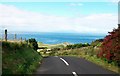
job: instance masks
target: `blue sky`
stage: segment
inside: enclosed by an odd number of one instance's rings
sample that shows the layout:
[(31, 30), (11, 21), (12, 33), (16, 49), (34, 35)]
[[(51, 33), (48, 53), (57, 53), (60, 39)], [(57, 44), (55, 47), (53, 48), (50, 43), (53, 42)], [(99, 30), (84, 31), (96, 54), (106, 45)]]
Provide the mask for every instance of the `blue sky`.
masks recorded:
[[(117, 28), (117, 21), (118, 7), (118, 3), (114, 2), (4, 2), (0, 4), (0, 9), (2, 9), (2, 11), (0, 11), (0, 20), (3, 26), (1, 27), (3, 28), (7, 28), (11, 31), (34, 32), (67, 32), (86, 33), (104, 33), (106, 34), (109, 30), (110, 32), (113, 28)], [(13, 29), (13, 27), (15, 28), (17, 29)]]
[(118, 5), (117, 3), (109, 2), (18, 2), (20, 3), (16, 2), (6, 2), (2, 4), (4, 4), (13, 5), (19, 8), (20, 9), (34, 12), (38, 12), (46, 14), (50, 14), (60, 16), (64, 16), (62, 15), (68, 16), (72, 16), (81, 14), (83, 15), (96, 14), (103, 13), (107, 13), (116, 14), (118, 10)]

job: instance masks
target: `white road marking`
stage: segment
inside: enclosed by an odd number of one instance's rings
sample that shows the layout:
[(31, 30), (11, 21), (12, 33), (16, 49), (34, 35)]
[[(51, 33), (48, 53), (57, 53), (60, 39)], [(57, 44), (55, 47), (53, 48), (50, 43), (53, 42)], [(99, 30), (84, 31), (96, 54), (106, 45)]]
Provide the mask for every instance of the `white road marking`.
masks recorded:
[(62, 58), (59, 58), (68, 66), (69, 66), (68, 62), (66, 61)]
[(75, 73), (77, 72), (73, 72), (71, 73), (75, 76), (79, 76)]

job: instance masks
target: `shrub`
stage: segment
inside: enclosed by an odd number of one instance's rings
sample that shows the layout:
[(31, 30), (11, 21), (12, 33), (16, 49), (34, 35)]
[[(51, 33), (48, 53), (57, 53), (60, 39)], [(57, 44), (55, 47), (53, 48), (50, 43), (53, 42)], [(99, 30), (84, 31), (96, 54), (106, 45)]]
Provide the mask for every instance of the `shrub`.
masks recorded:
[(101, 46), (101, 44), (103, 41), (103, 39), (98, 39), (94, 41), (90, 44), (94, 47), (97, 46)]
[(99, 52), (98, 57), (105, 58), (109, 61), (107, 62), (112, 62), (112, 61), (116, 62), (120, 67), (120, 27), (117, 27), (119, 28), (115, 29), (111, 32), (108, 33), (110, 34), (105, 37), (101, 46), (101, 51)]
[(35, 50), (39, 49), (38, 48), (38, 45), (36, 40), (33, 38), (26, 40), (26, 42)]
[(88, 43), (83, 44), (81, 43), (78, 44), (68, 45), (64, 48), (67, 49), (74, 49), (83, 47), (90, 46)]

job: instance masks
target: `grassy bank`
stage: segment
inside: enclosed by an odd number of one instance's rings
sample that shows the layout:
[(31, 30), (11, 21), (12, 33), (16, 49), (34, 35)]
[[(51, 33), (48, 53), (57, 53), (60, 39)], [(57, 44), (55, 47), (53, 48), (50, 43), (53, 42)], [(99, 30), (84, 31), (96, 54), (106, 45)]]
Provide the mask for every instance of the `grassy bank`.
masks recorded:
[(38, 54), (36, 50), (35, 50), (31, 47), (25, 42), (20, 43), (19, 41), (19, 43), (13, 42), (2, 42), (2, 72), (3, 76), (5, 74), (32, 74), (36, 69), (40, 63), (40, 62), (42, 58), (43, 57), (39, 54)]

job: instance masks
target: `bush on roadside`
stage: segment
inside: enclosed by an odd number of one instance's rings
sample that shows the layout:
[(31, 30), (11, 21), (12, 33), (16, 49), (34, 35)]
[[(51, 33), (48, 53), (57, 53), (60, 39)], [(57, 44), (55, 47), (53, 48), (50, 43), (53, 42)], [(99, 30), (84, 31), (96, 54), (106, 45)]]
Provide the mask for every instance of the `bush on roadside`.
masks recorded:
[(36, 39), (32, 38), (25, 41), (31, 46), (29, 47), (31, 47), (35, 50), (39, 49), (38, 48), (38, 45)]
[(64, 48), (67, 49), (74, 49), (84, 47), (91, 46), (87, 43), (84, 44), (80, 43), (78, 44), (68, 45)]
[(110, 34), (105, 37), (103, 42), (101, 46), (101, 50), (98, 55), (98, 57), (105, 58), (107, 58), (105, 59), (109, 62), (113, 62), (117, 63), (120, 68), (120, 27), (116, 28), (118, 29), (115, 29), (111, 32), (108, 33)]
[(98, 39), (94, 41), (91, 43), (91, 46), (95, 47), (96, 46), (101, 46), (101, 44), (103, 41), (103, 39)]

